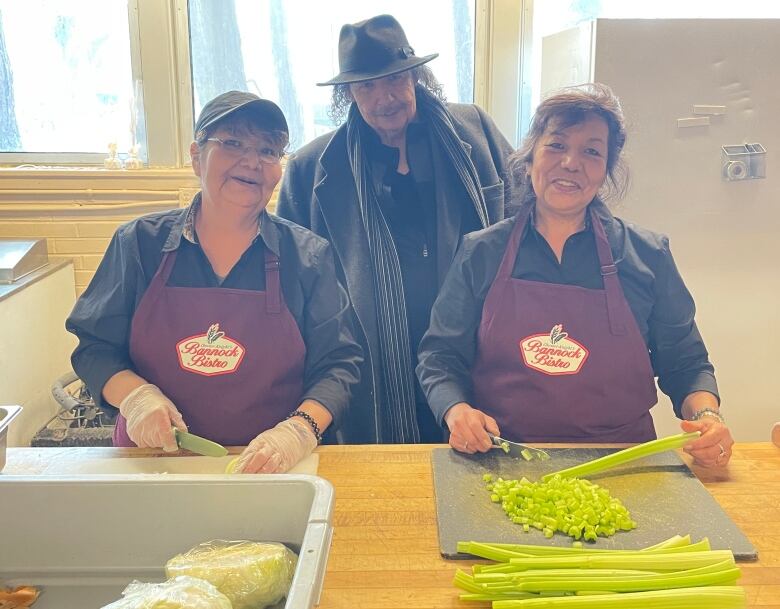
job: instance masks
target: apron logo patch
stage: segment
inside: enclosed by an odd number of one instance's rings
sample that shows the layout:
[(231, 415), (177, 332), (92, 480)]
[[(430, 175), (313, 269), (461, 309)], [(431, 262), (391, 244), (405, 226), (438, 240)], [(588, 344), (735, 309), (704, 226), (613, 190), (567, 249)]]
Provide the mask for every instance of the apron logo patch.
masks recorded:
[(548, 334), (534, 334), (523, 339), (518, 343), (523, 360), (526, 366), (548, 375), (557, 375), (578, 374), (590, 353), (585, 347), (575, 340), (569, 337), (568, 333), (564, 331), (562, 324), (556, 324)]
[(207, 376), (212, 376), (232, 373), (238, 370), (245, 353), (245, 349), (240, 343), (229, 337), (219, 329), (219, 322), (210, 326), (206, 333), (185, 338), (176, 345), (180, 367), (186, 371)]

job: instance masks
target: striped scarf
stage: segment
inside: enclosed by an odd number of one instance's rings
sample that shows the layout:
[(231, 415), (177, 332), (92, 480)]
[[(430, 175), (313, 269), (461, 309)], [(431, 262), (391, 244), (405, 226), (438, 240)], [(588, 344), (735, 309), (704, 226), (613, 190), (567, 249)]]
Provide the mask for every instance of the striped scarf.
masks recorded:
[[(348, 157), (355, 182), (362, 221), (366, 232), (373, 274), (380, 348), (379, 362), (383, 375), (384, 399), (380, 401), (384, 409), (382, 413), (383, 430), (380, 441), (388, 443), (417, 443), (420, 437), (416, 416), (414, 366), (410, 359), (411, 349), (400, 263), (392, 235), (380, 207), (370, 162), (366, 157), (360, 131), (360, 120), (357, 106), (353, 102), (346, 124)], [(483, 227), (488, 227), (488, 216), (476, 169), (453, 127), (450, 115), (442, 102), (419, 85), (416, 89), (417, 110), (420, 116), (431, 127), (432, 145), (441, 147), (446, 158), (450, 161), (472, 202)]]

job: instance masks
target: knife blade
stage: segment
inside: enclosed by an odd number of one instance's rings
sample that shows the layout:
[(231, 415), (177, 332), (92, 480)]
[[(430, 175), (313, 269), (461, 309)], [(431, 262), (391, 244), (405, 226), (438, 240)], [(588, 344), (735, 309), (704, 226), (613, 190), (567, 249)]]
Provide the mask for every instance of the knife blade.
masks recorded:
[(197, 435), (174, 428), (174, 432), (178, 446), (192, 452), (206, 456), (215, 457), (221, 457), (228, 454), (228, 450), (223, 446), (217, 443)]
[(492, 444), (501, 449), (507, 454), (512, 457), (517, 457), (529, 461), (535, 458), (539, 460), (546, 460), (550, 458), (548, 453), (543, 450), (507, 440), (503, 438), (489, 434)]

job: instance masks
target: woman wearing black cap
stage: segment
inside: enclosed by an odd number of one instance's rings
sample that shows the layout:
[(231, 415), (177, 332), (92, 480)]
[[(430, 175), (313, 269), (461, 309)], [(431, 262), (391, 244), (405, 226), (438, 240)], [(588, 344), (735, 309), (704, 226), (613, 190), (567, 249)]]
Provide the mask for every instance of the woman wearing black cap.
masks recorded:
[(438, 55), (416, 56), (399, 23), (391, 15), (382, 15), (342, 27), (339, 42), (339, 74), (321, 85), (334, 85), (332, 113), (347, 120), (340, 128), (307, 144), (289, 159), (279, 198), (278, 214), (323, 235), (334, 247), (338, 272), (348, 290), (361, 331), (359, 335), (365, 358), (360, 386), (354, 390), (349, 419), (335, 431), (340, 442), (369, 443), (442, 442), (443, 430), (434, 419), (414, 374), (418, 345), (428, 326), (431, 308), (463, 234), (482, 228), (503, 218), (505, 160), (513, 150), (489, 116), (475, 105), (443, 103), (440, 86), (425, 64)]
[(284, 472), (313, 450), (326, 427), (346, 409), (351, 386), (357, 382), (361, 348), (353, 341), (347, 314), (349, 301), (337, 281), (332, 255), (327, 242), (309, 231), (264, 212), (281, 174), (280, 161), (289, 138), (284, 114), (274, 103), (245, 92), (230, 91), (204, 105), (196, 126), (196, 140), (191, 147), (192, 166), (203, 187), (187, 208), (146, 215), (118, 228), (90, 285), (78, 301), (65, 326), (80, 339), (72, 358), (73, 366), (100, 404), (114, 404), (120, 411), (114, 435), (114, 445), (176, 449), (174, 426), (226, 445), (248, 445), (237, 465), (238, 472)]

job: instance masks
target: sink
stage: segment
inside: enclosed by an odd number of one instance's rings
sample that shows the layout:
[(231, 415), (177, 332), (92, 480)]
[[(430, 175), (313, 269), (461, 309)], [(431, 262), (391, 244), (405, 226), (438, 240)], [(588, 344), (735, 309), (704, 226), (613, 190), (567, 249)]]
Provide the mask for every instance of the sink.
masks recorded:
[(6, 461), (6, 452), (8, 441), (8, 428), (11, 422), (21, 411), (23, 407), (14, 405), (15, 406), (0, 406), (0, 471), (1, 473)]
[[(137, 474), (154, 475), (177, 474), (224, 474), (227, 464), (238, 455), (229, 455), (224, 457), (209, 457), (201, 456), (118, 458), (91, 459), (87, 460), (61, 458), (47, 467), (43, 475)], [(301, 461), (287, 473), (317, 475), (319, 454), (313, 453)]]
[[(257, 476), (229, 475), (221, 476), (110, 476), (25, 476), (1, 475), (0, 480), (0, 528), (0, 587), (30, 585), (45, 589), (34, 609), (79, 609), (101, 607), (117, 599), (130, 581), (164, 581), (166, 560), (202, 542), (213, 539), (271, 541), (282, 542), (299, 554), (293, 581), (283, 609), (314, 609), (320, 597), (332, 536), (333, 487), (327, 481), (313, 476), (291, 475)], [(195, 461), (200, 457), (165, 457), (158, 459), (116, 459), (112, 461)]]

